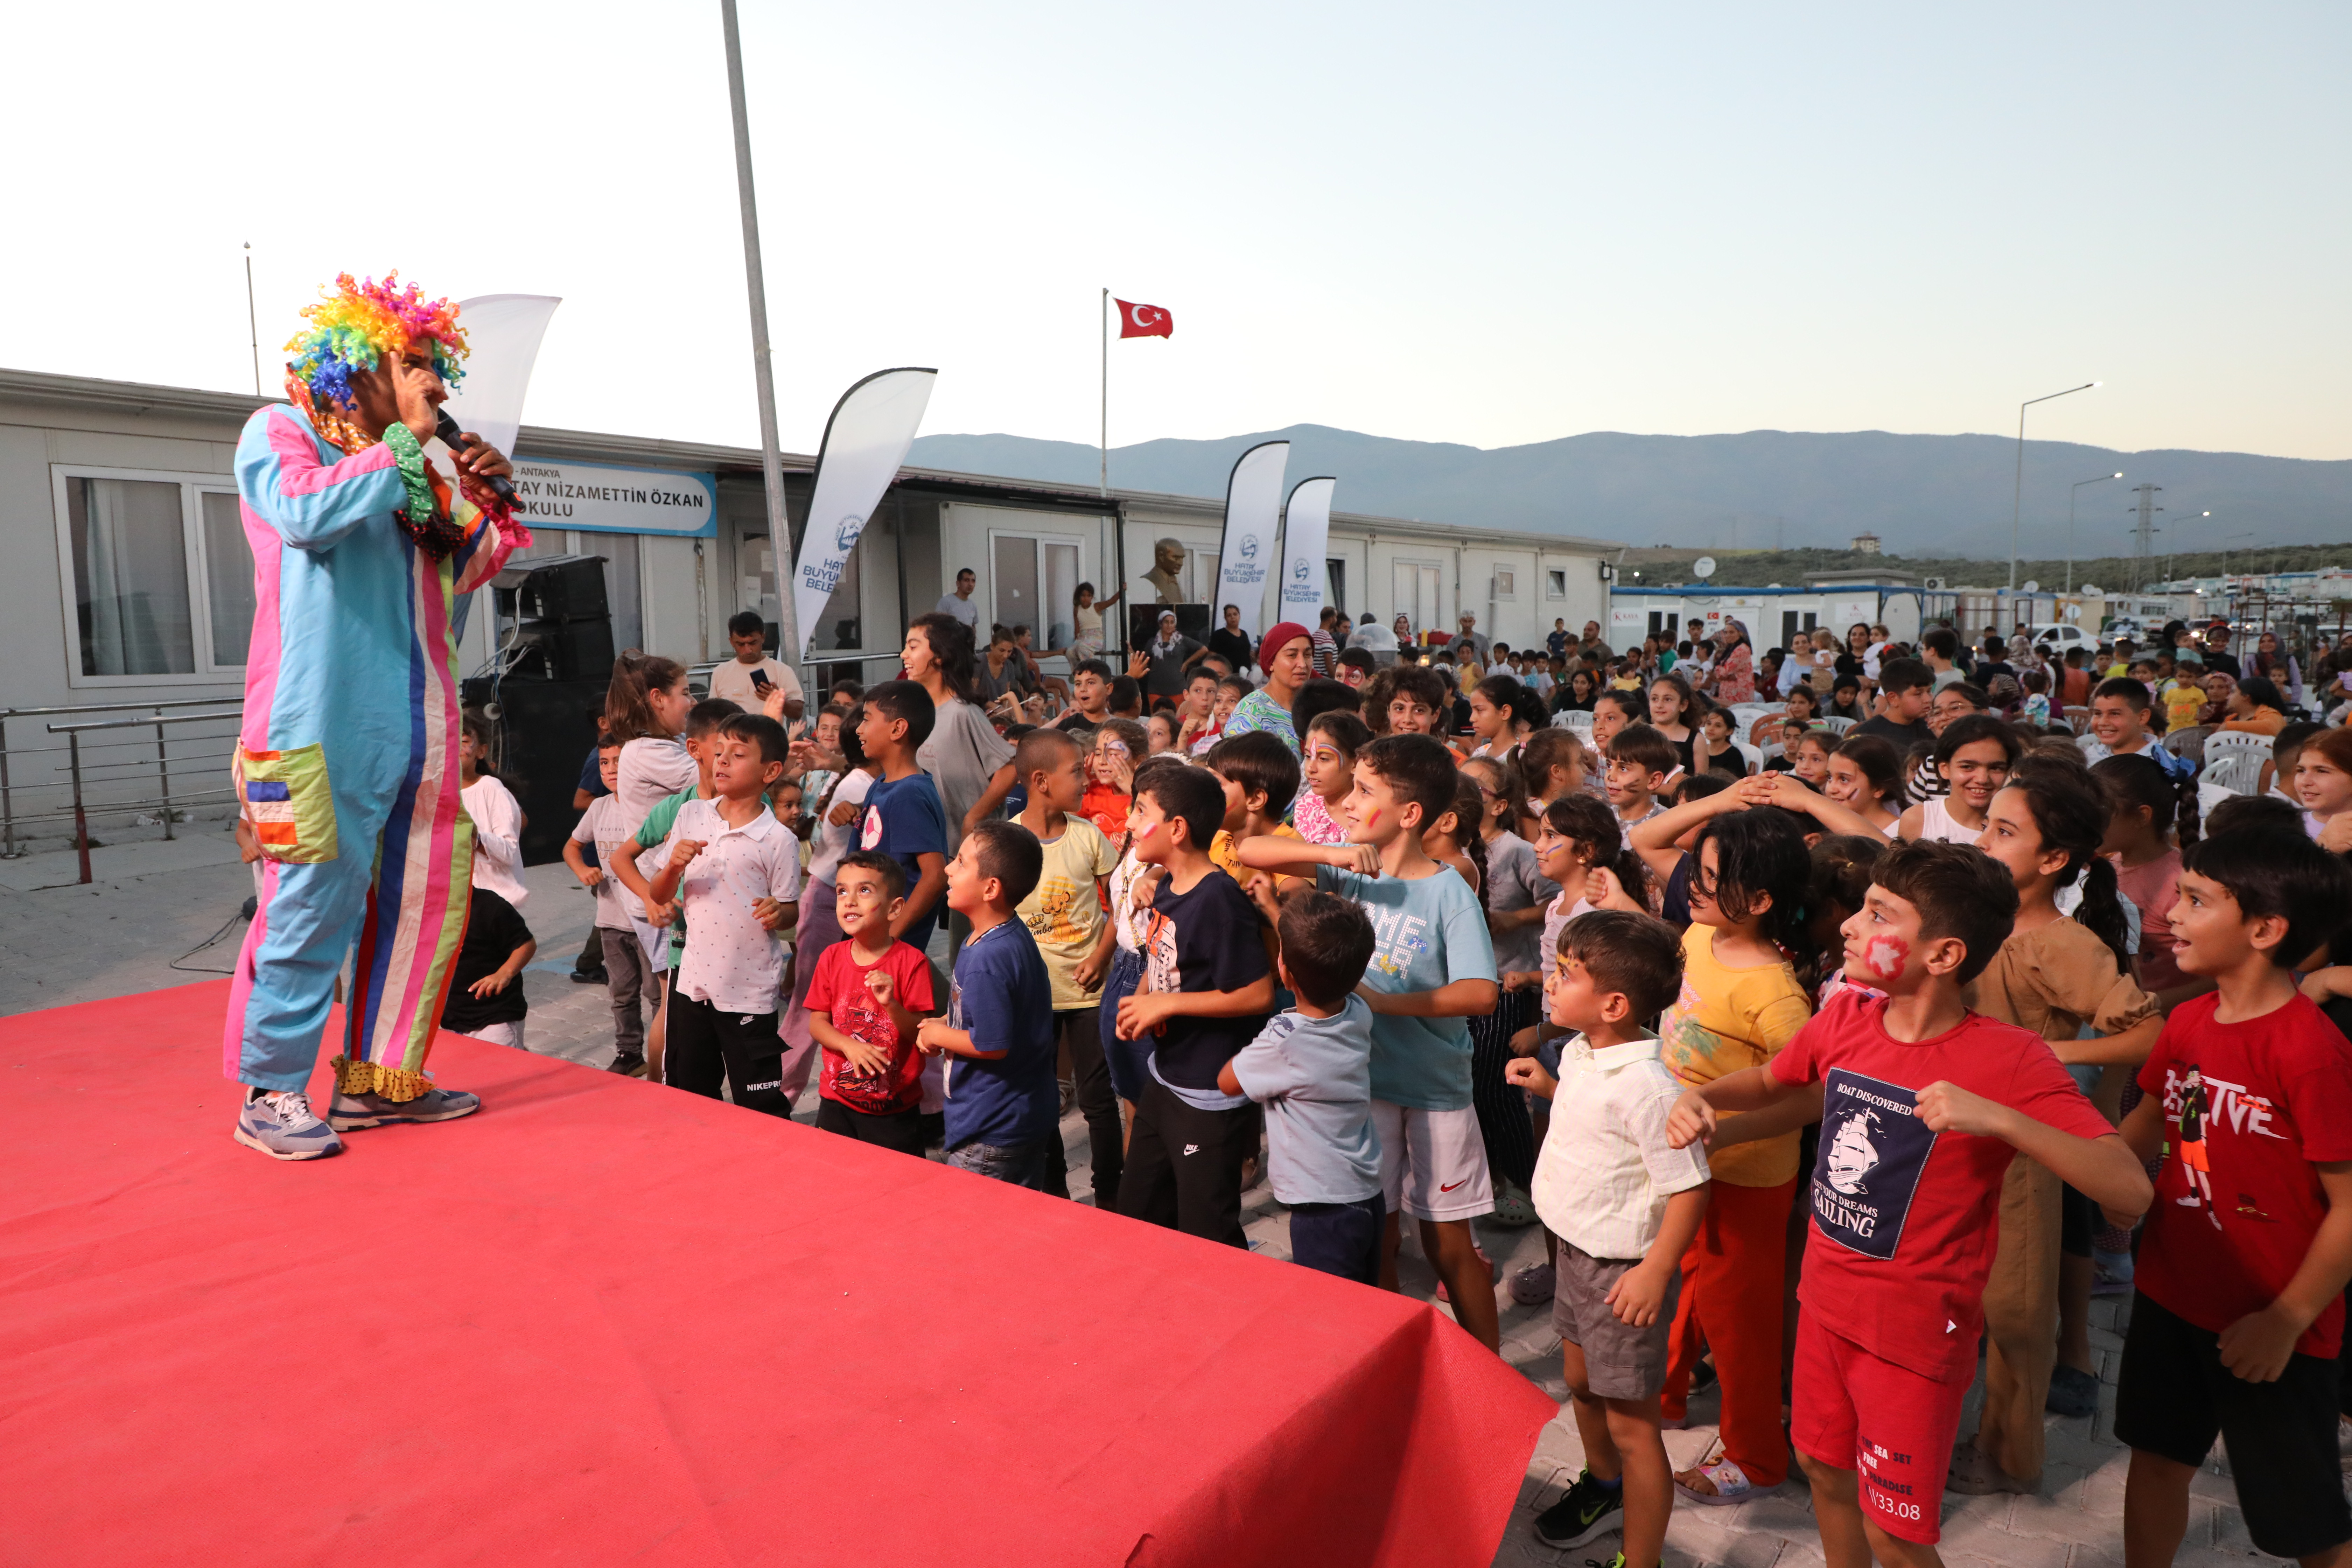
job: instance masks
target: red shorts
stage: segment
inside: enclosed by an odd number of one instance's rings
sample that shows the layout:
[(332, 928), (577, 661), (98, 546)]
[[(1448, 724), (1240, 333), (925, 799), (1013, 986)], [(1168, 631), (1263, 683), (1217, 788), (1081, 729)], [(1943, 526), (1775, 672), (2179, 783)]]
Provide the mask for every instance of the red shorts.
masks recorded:
[[(1801, 1317), (1793, 1365), (1791, 1436), (1797, 1449), (1823, 1464), (1856, 1472), (1859, 1501), (1867, 1519), (1895, 1538), (1932, 1546), (1940, 1537), (1940, 1505), (1969, 1380), (1944, 1383), (1889, 1362), (1826, 1328), (1808, 1313)], [(1859, 1410), (1871, 1411), (1865, 1430)]]

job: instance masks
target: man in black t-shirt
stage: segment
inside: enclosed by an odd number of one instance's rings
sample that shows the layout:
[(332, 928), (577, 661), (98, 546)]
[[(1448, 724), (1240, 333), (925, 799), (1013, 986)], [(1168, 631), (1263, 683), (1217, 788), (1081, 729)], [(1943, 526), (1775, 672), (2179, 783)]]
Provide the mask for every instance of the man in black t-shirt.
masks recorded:
[(527, 1004), (520, 973), (536, 952), (535, 940), (518, 911), (499, 894), (477, 886), (471, 889), (469, 911), (463, 942), (454, 964), (440, 1026), (442, 1029), (522, 1049)]

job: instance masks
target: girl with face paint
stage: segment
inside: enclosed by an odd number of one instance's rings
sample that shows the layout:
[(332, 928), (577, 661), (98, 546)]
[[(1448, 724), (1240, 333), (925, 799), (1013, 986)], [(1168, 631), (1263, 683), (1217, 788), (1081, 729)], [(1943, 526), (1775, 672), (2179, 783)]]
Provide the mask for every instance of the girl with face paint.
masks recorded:
[[(2132, 978), (2128, 926), (2112, 865), (2101, 853), (2111, 808), (2105, 794), (2084, 765), (2046, 752), (2022, 758), (1991, 800), (1978, 847), (2010, 870), (2021, 904), (2010, 936), (1966, 994), (1972, 1010), (2042, 1035), (2062, 1062), (2089, 1069), (2078, 1075), (2111, 1120), (2126, 1074), (2113, 1074), (2115, 1094), (2100, 1093), (2103, 1066), (2134, 1067), (2146, 1060), (2163, 1025), (2155, 1003)], [(1978, 1437), (1954, 1461), (1951, 1489), (1975, 1493), (2032, 1490), (2044, 1464), (2044, 1406), (2089, 1412), (2098, 1390), (2086, 1337), (2096, 1215), (2082, 1207), (2062, 1225), (2063, 1205), (2082, 1205), (2049, 1171), (2027, 1158), (2011, 1165), (2001, 1193), (2000, 1238), (1986, 1291), (1986, 1403)], [(2062, 1299), (2068, 1342), (2061, 1346)], [(2087, 1024), (2098, 1036), (2079, 1038)]]
[[(1703, 1340), (1712, 1350), (1724, 1399), (1718, 1443), (1675, 1482), (1692, 1500), (1724, 1504), (1786, 1479), (1790, 1458), (1780, 1420), (1788, 1218), (1798, 1183), (1798, 1134), (1791, 1131), (1749, 1140), (1735, 1116), (1727, 1120), (1710, 1149), (1710, 1197), (1699, 1237), (1683, 1261), (1683, 1291), (1672, 1333), (1661, 1408), (1669, 1420), (1683, 1415)], [(1804, 943), (1811, 862), (1798, 820), (1780, 810), (1746, 805), (1766, 781), (1753, 781), (1707, 798), (1697, 808), (1710, 811), (1689, 861), (1684, 987), (1675, 1004), (1660, 1016), (1661, 1058), (1687, 1089), (1770, 1062), (1811, 1019), (1811, 999), (1796, 978), (1789, 953)]]

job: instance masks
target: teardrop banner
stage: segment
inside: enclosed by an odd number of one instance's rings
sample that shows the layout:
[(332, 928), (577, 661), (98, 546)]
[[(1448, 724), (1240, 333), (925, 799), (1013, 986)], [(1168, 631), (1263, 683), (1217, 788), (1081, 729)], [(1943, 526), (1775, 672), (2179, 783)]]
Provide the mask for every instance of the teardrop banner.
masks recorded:
[(919, 429), (938, 372), (933, 368), (908, 367), (877, 372), (856, 384), (843, 395), (829, 418), (816, 469), (807, 522), (793, 579), (794, 606), (803, 658), (821, 624), (821, 618), (869, 516), (896, 476)]
[(1284, 572), (1279, 598), (1281, 619), (1315, 628), (1328, 589), (1325, 560), (1331, 507), (1337, 478), (1324, 476), (1306, 479), (1293, 488), (1284, 513)]
[(1272, 440), (1248, 449), (1237, 459), (1230, 475), (1216, 595), (1211, 605), (1211, 625), (1221, 626), (1223, 605), (1238, 606), (1242, 630), (1255, 639), (1264, 626), (1264, 603), (1269, 571), (1276, 561), (1283, 484), (1290, 442)]
[[(458, 300), (458, 319), (469, 341), (465, 376), (443, 405), (462, 431), (474, 433), (513, 461), (529, 384), (543, 336), (562, 298), (525, 294), (494, 294)], [(456, 636), (465, 636), (476, 593), (459, 595), (452, 616)]]

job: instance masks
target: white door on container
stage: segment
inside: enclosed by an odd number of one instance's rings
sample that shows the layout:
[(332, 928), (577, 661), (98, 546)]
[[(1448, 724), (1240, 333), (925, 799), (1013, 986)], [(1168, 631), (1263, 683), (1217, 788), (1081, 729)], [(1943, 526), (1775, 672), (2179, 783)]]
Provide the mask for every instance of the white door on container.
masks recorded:
[(1027, 626), (1033, 629), (1033, 646), (1041, 650), (1066, 647), (1074, 633), (1073, 604), (1081, 568), (1079, 542), (1061, 537), (992, 532), (991, 621), (1006, 626)]
[(1440, 567), (1434, 563), (1397, 560), (1391, 567), (1394, 611), (1408, 616), (1411, 628), (1416, 636), (1433, 628), (1440, 612)]
[[(1079, 547), (1074, 542), (1040, 542), (1041, 610), (1044, 625), (1037, 629), (1044, 647), (1066, 647), (1076, 631), (1073, 617), (1076, 589), (1079, 579)], [(1120, 641), (1116, 636), (1108, 638), (1110, 645)]]
[(1045, 639), (1045, 628), (1039, 610), (1040, 592), (1037, 542), (1033, 537), (999, 535), (993, 536), (992, 623), (1007, 626), (1028, 625), (1036, 630), (1039, 647), (1062, 646)]

